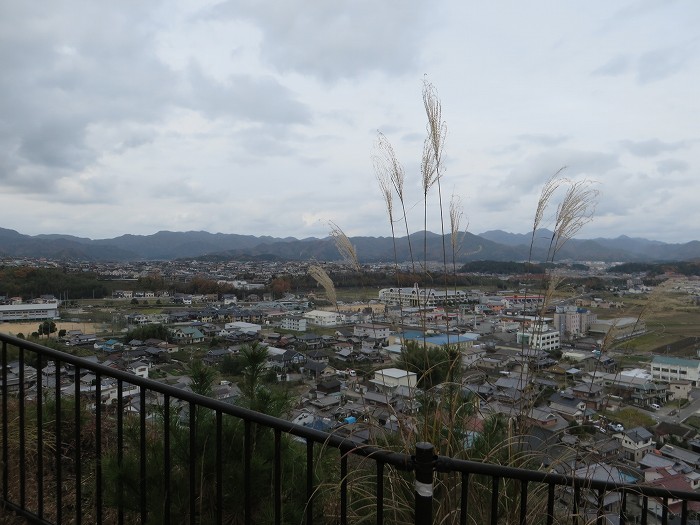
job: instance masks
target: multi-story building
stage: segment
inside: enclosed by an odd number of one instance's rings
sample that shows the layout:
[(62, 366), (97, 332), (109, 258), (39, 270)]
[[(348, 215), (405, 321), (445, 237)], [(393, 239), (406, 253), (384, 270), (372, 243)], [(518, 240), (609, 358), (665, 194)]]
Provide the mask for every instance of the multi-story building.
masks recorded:
[(371, 323), (354, 324), (353, 331), (353, 335), (360, 338), (367, 337), (377, 340), (381, 340), (388, 343), (390, 332), (389, 326)]
[(561, 348), (561, 341), (559, 331), (551, 329), (544, 323), (533, 323), (528, 331), (521, 331), (517, 333), (516, 340), (518, 344), (525, 344), (534, 349), (548, 351), (557, 350)]
[(8, 304), (0, 305), (0, 321), (21, 321), (57, 319), (59, 317), (58, 310), (58, 302), (48, 303), (32, 304), (21, 303), (23, 304)]
[(282, 319), (281, 324), (281, 328), (283, 329), (302, 332), (305, 332), (307, 328), (307, 319), (301, 316), (287, 316)]
[(554, 327), (559, 331), (562, 336), (573, 337), (577, 337), (587, 333), (590, 327), (597, 319), (597, 314), (593, 313), (589, 310), (584, 308), (573, 306), (558, 306), (554, 314), (553, 321)]
[(662, 381), (667, 382), (679, 380), (690, 381), (693, 387), (698, 386), (700, 379), (700, 360), (656, 355), (653, 358), (650, 366), (652, 376), (655, 381)]
[(656, 443), (653, 440), (653, 436), (649, 431), (642, 427), (635, 427), (620, 434), (618, 438), (621, 442), (624, 458), (637, 463), (647, 454), (654, 451)]
[(341, 313), (318, 310), (312, 310), (303, 314), (304, 317), (312, 324), (319, 326), (324, 326), (328, 327), (342, 325), (345, 321), (345, 316)]
[(416, 373), (396, 368), (387, 368), (374, 371), (374, 378), (370, 380), (380, 392), (389, 394), (394, 392), (399, 387), (403, 387), (411, 389), (415, 388), (417, 384), (417, 375)]
[(450, 290), (420, 289), (416, 284), (413, 288), (405, 287), (387, 288), (379, 291), (379, 301), (386, 304), (393, 304), (411, 307), (423, 307), (454, 306), (463, 303), (467, 301), (467, 296), (465, 292), (460, 290)]

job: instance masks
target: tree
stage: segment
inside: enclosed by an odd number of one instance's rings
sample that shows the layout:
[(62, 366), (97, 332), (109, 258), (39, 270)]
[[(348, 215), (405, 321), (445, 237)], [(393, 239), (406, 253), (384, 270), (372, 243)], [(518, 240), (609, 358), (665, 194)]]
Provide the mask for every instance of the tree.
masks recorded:
[(289, 278), (274, 278), (271, 283), (271, 289), (273, 294), (276, 299), (282, 297), (291, 290), (291, 283)]
[(49, 320), (45, 320), (40, 324), (37, 332), (39, 336), (43, 335), (50, 336), (50, 334), (56, 332), (57, 328), (55, 322)]
[(58, 333), (58, 337), (61, 338), (65, 337), (67, 332), (65, 329), (60, 329)]

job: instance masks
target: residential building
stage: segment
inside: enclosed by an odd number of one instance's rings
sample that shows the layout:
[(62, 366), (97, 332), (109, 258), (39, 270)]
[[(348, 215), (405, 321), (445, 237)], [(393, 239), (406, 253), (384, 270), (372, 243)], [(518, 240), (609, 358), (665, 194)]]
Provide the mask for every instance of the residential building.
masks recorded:
[(374, 378), (369, 381), (380, 391), (386, 393), (393, 393), (399, 386), (403, 386), (413, 389), (417, 386), (417, 375), (416, 373), (396, 368), (387, 368), (385, 369), (381, 369), (374, 372)]
[(319, 326), (326, 327), (332, 327), (344, 324), (345, 320), (345, 316), (339, 313), (320, 310), (312, 310), (303, 314), (303, 317), (307, 319), (309, 323)]
[(204, 336), (197, 328), (189, 327), (184, 327), (182, 328), (176, 328), (172, 329), (173, 338), (180, 344), (195, 344), (200, 343), (204, 341)]
[(589, 309), (573, 306), (557, 306), (553, 318), (553, 325), (564, 338), (573, 338), (581, 336), (587, 333), (592, 323), (597, 320), (597, 314), (593, 313)]
[(282, 319), (280, 327), (283, 329), (301, 332), (305, 332), (307, 329), (307, 319), (301, 316), (287, 316)]
[(353, 335), (356, 337), (370, 337), (376, 339), (380, 339), (388, 342), (390, 331), (389, 326), (385, 325), (370, 323), (354, 324), (353, 331)]
[(549, 352), (553, 350), (557, 350), (561, 348), (560, 331), (550, 329), (546, 326), (538, 327), (534, 324), (530, 331), (522, 332), (518, 332), (516, 340), (518, 344), (527, 344), (532, 348)]
[(693, 387), (698, 386), (700, 379), (700, 360), (657, 355), (653, 357), (651, 364), (651, 373), (654, 380), (667, 382), (681, 380), (689, 381)]
[(619, 435), (623, 452), (624, 458), (637, 463), (647, 454), (653, 452), (656, 444), (653, 440), (653, 436), (649, 431), (642, 427), (636, 427), (625, 431)]

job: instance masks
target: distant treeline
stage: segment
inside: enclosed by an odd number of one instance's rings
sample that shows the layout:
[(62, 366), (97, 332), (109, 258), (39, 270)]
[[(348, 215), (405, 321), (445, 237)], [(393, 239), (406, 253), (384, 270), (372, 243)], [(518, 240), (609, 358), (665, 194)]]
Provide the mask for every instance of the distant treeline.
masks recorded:
[(700, 276), (700, 262), (694, 261), (684, 261), (682, 262), (646, 263), (625, 263), (608, 268), (608, 273), (645, 273), (649, 277), (653, 277), (663, 275), (669, 273), (674, 273), (687, 276)]
[(92, 273), (67, 273), (60, 269), (54, 269), (23, 267), (11, 267), (9, 268), (0, 268), (0, 295), (11, 297), (19, 296), (26, 300), (36, 298), (45, 295), (53, 295), (57, 298), (70, 299), (93, 298), (101, 298), (111, 295), (111, 286), (102, 281), (98, 281), (96, 275)]
[[(496, 278), (479, 276), (444, 274), (440, 272), (429, 274), (422, 273), (402, 272), (396, 274), (392, 272), (374, 272), (370, 273), (360, 272), (328, 272), (337, 289), (348, 288), (370, 288), (401, 287), (412, 287), (416, 284), (424, 288), (438, 288), (444, 285), (465, 287), (472, 286), (493, 286), (499, 288), (505, 288), (504, 282)], [(292, 290), (314, 289), (318, 286), (315, 280), (309, 275), (289, 277)]]
[(524, 262), (502, 261), (485, 260), (481, 261), (468, 262), (461, 267), (460, 271), (467, 273), (482, 273), (502, 275), (531, 274), (544, 274), (546, 270), (565, 266), (568, 268), (586, 271), (588, 267), (581, 264), (577, 264), (567, 265), (551, 263), (532, 263)]
[(73, 273), (58, 269), (23, 267), (0, 268), (0, 294), (9, 297), (21, 297), (25, 300), (37, 298), (43, 295), (52, 295), (61, 300), (100, 299), (111, 297), (114, 290), (118, 289), (159, 291), (164, 290), (183, 293), (196, 294), (235, 293), (231, 285), (221, 285), (214, 280), (196, 276), (190, 282), (170, 282), (161, 278), (143, 278), (136, 281), (106, 281), (98, 279), (97, 274), (90, 272)]

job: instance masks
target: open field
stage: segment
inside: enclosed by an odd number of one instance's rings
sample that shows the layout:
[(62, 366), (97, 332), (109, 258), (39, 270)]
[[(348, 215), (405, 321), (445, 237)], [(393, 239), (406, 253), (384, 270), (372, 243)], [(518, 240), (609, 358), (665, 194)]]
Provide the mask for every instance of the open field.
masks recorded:
[[(21, 333), (26, 336), (37, 330), (41, 322), (37, 320), (38, 321), (26, 322), (6, 322), (0, 323), (0, 333), (15, 335)], [(56, 321), (57, 331), (56, 333), (52, 334), (52, 337), (56, 337), (59, 330), (63, 329), (68, 330), (82, 330), (83, 333), (95, 333), (100, 331), (101, 325), (90, 323), (66, 322), (60, 320)]]
[[(700, 337), (700, 307), (691, 304), (691, 297), (687, 294), (674, 291), (663, 285), (658, 287), (650, 294), (638, 297), (627, 296), (623, 298), (625, 307), (621, 309), (592, 309), (602, 319), (617, 317), (633, 317), (643, 319), (646, 324), (648, 333), (629, 341), (618, 344), (616, 347), (640, 353), (645, 353), (687, 338)], [(688, 347), (688, 355), (694, 355), (693, 349)]]

